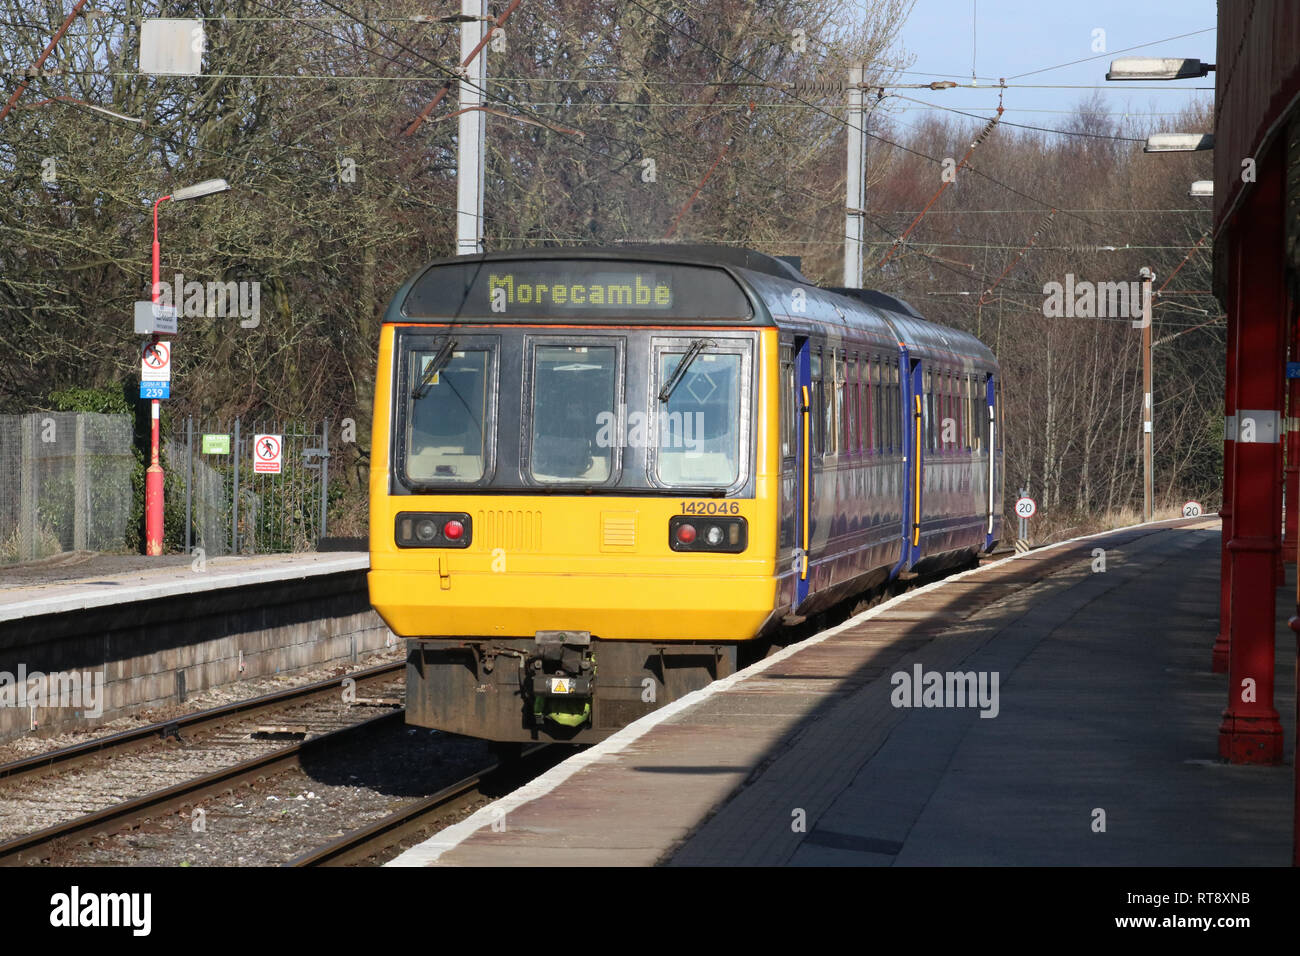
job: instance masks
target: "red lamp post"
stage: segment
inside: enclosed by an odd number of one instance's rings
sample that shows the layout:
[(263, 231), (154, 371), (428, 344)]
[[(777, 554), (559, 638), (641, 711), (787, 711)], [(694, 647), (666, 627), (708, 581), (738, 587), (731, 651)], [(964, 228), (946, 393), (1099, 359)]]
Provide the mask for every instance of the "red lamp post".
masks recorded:
[[(164, 525), (164, 472), (160, 462), (159, 444), (160, 440), (160, 399), (151, 399), (151, 462), (146, 471), (145, 496), (146, 538), (146, 554), (159, 557), (163, 551)], [(157, 199), (153, 204), (152, 272), (151, 299), (156, 305), (160, 297), (160, 246), (158, 236), (158, 206), (166, 200), (178, 201), (196, 198), (229, 189), (229, 184), (223, 179), (214, 179), (181, 189)], [(173, 290), (174, 304), (179, 298), (180, 290)], [(155, 333), (150, 341), (157, 343), (159, 337)]]
[[(164, 472), (160, 462), (159, 446), (160, 434), (160, 399), (151, 399), (151, 443), (150, 448), (151, 462), (146, 471), (145, 494), (146, 536), (146, 553), (151, 556), (160, 556), (163, 551), (164, 519)], [(173, 197), (169, 195), (156, 200), (153, 205), (152, 275), (151, 299), (156, 305), (160, 297), (160, 246), (158, 236), (158, 207), (160, 203)], [(150, 341), (157, 343), (158, 335), (154, 334)]]

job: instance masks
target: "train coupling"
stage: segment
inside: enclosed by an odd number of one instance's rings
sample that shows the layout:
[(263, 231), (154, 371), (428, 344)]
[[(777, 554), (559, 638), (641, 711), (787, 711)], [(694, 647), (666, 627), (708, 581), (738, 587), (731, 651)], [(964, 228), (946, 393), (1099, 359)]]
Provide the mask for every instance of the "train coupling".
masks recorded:
[(590, 631), (538, 631), (535, 636), (536, 648), (527, 665), (527, 691), (531, 697), (534, 723), (540, 726), (549, 719), (564, 726), (580, 726), (590, 720), (595, 678), (595, 662), (592, 650)]

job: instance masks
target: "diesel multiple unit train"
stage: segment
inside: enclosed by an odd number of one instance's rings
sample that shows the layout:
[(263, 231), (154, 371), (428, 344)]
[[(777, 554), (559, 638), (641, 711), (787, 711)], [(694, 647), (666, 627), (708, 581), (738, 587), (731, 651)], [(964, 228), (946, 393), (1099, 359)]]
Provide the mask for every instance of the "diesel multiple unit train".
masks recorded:
[(559, 740), (588, 743), (752, 660), (787, 626), (898, 576), (968, 563), (998, 539), (1002, 516), (1001, 382), (995, 355), (969, 334), (926, 322), (905, 302), (874, 291), (817, 288), (786, 260), (732, 247), (669, 246), (500, 252), (434, 262), (402, 285), (386, 311), (380, 340), (373, 425), (369, 590), (374, 607), (408, 646), (407, 722), (496, 741)]

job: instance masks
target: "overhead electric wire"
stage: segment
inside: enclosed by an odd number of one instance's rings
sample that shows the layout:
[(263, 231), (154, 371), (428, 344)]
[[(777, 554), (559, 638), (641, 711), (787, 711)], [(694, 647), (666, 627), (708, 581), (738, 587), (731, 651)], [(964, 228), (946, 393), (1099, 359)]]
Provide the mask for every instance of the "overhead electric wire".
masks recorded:
[[(1147, 142), (1144, 138), (1130, 137), (1042, 127), (1016, 123), (1003, 119), (1001, 125), (1061, 135), (1069, 135), (1110, 140), (1143, 143)], [(950, 112), (971, 118), (983, 120), (985, 117), (956, 108), (937, 104), (928, 104), (924, 101), (900, 94), (894, 93), (892, 97), (928, 106), (933, 109)], [(1014, 108), (1006, 108), (1006, 112), (1015, 112)]]
[(1128, 52), (1146, 47), (1218, 30), (1216, 26), (1144, 43), (1075, 60), (1049, 67), (1039, 69), (1007, 77), (1007, 79), (1016, 79), (1041, 73), (1052, 71), (1092, 60), (1109, 58), (1118, 53)]
[[(637, 0), (626, 0), (631, 4), (705, 49), (717, 57), (739, 68), (761, 80), (764, 79), (742, 63), (722, 53), (703, 41), (691, 35), (682, 29), (646, 7)], [(1004, 183), (971, 165), (967, 167), (977, 174), (1003, 188), (1033, 202), (1040, 204), (1045, 208), (1062, 208), (1063, 204), (1047, 202)], [(877, 141), (942, 165), (939, 159), (889, 140), (864, 128), (861, 133)], [(849, 121), (818, 107), (819, 112), (838, 123), (847, 127), (851, 125)], [(801, 102), (809, 102), (787, 90), (773, 87), (780, 94), (791, 97)], [(1099, 228), (1102, 225), (1072, 213), (1071, 217)]]
[[(777, 92), (787, 96), (792, 96), (800, 102), (800, 105), (816, 110), (835, 120), (842, 125), (849, 125), (847, 121), (827, 112), (823, 109), (815, 104), (803, 100), (785, 90), (778, 89), (775, 85), (765, 81), (747, 85), (761, 86), (773, 89)], [(336, 41), (341, 40), (363, 49), (372, 54), (383, 57), (393, 63), (406, 68), (406, 65), (397, 60), (371, 48), (358, 43), (354, 38), (346, 37), (340, 38), (331, 31), (321, 30), (319, 32), (324, 33)], [(1022, 193), (1010, 186), (999, 181), (985, 173), (971, 167), (972, 171), (976, 172), (994, 183), (1020, 195), (1034, 202), (1044, 205), (1049, 205), (1044, 201), (1040, 200), (1035, 197)], [(924, 243), (920, 244), (930, 248), (1008, 248), (990, 244), (977, 245), (965, 244)], [(890, 142), (877, 134), (864, 130), (865, 133), (875, 139), (884, 143), (914, 154), (934, 162), (939, 162), (935, 158), (926, 155), (915, 150), (912, 150), (900, 144)], [(441, 72), (445, 75), (447, 70), (431, 60), (426, 56), (399, 43), (397, 45), (423, 60), (432, 64)], [(497, 101), (502, 102), (511, 107), (517, 109), (524, 105), (514, 101), (506, 100), (501, 97), (484, 90), (485, 96)], [(346, 18), (366, 26), (365, 21), (345, 11), (342, 11), (342, 8), (335, 4), (326, 2), (326, 5), (333, 9), (341, 11), (345, 13)], [(879, 231), (889, 236), (894, 236), (892, 232), (878, 222), (872, 220), (872, 225)], [(588, 149), (586, 151), (607, 160), (618, 162), (615, 158), (596, 150)], [(729, 85), (742, 85), (732, 81), (723, 81), (720, 83), (709, 83), (701, 82), (696, 85), (708, 86)], [(175, 148), (180, 148), (178, 141), (170, 139), (165, 139), (154, 134), (151, 130), (150, 134), (161, 141), (167, 142)], [(714, 53), (715, 55), (722, 56), (707, 44), (693, 37), (688, 38)], [(521, 80), (525, 79), (529, 82), (566, 82), (558, 79), (549, 79), (521, 78)], [(742, 64), (723, 56), (723, 59), (727, 59), (731, 62), (752, 75), (758, 76), (754, 71), (750, 70)], [(912, 245), (913, 250), (937, 263), (941, 263), (942, 259), (927, 255), (919, 249)], [(626, 143), (627, 141), (611, 136), (601, 134), (607, 141)], [(579, 108), (585, 105), (603, 106), (605, 104), (556, 104), (559, 105), (568, 105), (575, 108)], [(1074, 215), (1074, 217), (1095, 226), (1101, 225), (1081, 216)], [(639, 4), (633, 3), (644, 11), (649, 13), (664, 22), (662, 17), (659, 17)], [(824, 243), (833, 243), (837, 244), (843, 241), (842, 239), (837, 239), (833, 240), (823, 240), (817, 241)], [(610, 168), (617, 173), (622, 169), (626, 169), (626, 162), (621, 163), (620, 169)], [(968, 210), (964, 211), (951, 211), (954, 212), (968, 212), (972, 213), (981, 212), (985, 212), (982, 210)], [(821, 197), (809, 197), (821, 201), (829, 201), (831, 200)], [(326, 21), (322, 18), (319, 22), (345, 22), (342, 20), (334, 20)], [(310, 150), (303, 148), (303, 152), (315, 155), (319, 155)], [(379, 31), (378, 32), (391, 42), (396, 42), (386, 35)], [(499, 82), (501, 78), (492, 78), (489, 83)], [(969, 278), (968, 273), (957, 273), (964, 278)], [(219, 155), (228, 155), (218, 151), (214, 151), (209, 149), (208, 152), (215, 152)], [(969, 264), (961, 263), (965, 267), (973, 269)], [(1042, 247), (1045, 248), (1074, 248), (1072, 247)], [(1061, 210), (1068, 215), (1072, 213), (1068, 210)], [(418, 79), (425, 80), (433, 77), (421, 77)], [(616, 80), (602, 81), (603, 82), (620, 82)], [(772, 104), (757, 104), (761, 106), (774, 105)], [(567, 82), (590, 82), (592, 81), (576, 81)], [(787, 241), (800, 242), (800, 240), (789, 240)], [(690, 184), (682, 181), (685, 186)], [(951, 109), (946, 107), (939, 107), (943, 109)], [(194, 147), (200, 149), (206, 149), (203, 147)], [(958, 110), (952, 110), (955, 112), (962, 112)], [(1143, 247), (1130, 247), (1133, 248), (1145, 248)], [(802, 241), (806, 243), (814, 241)], [(640, 146), (640, 144), (634, 144), (633, 145)], [(445, 207), (436, 207), (440, 209)], [(1034, 210), (1025, 210), (1027, 212)], [(670, 104), (661, 104), (664, 105), (672, 105)], [(331, 77), (336, 79), (339, 77)], [(894, 240), (897, 241), (897, 236)], [(315, 29), (320, 29), (313, 27)]]

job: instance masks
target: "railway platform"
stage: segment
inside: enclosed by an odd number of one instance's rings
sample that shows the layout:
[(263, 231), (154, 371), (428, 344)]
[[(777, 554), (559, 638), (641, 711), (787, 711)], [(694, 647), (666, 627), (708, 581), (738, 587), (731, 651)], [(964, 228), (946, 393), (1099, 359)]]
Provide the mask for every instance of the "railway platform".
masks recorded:
[[(184, 704), (189, 694), (258, 678), (294, 673), (337, 661), (358, 662), (369, 653), (391, 647), (397, 640), (370, 607), (366, 584), (369, 556), (363, 552), (313, 553), (215, 557), (68, 554), (47, 562), (0, 568), (0, 685), (24, 686), (23, 694), (11, 690), (0, 707), (0, 742), (28, 734), (91, 730), (151, 708)], [(47, 686), (100, 688), (95, 694), (46, 694)]]
[[(1216, 518), (1155, 523), (1088, 537), (996, 562), (901, 595), (656, 712), (410, 850), (388, 865), (1288, 865), (1291, 856), (1292, 766), (1233, 766), (1218, 759), (1218, 729), (1227, 698), (1227, 676), (1211, 673), (1211, 651), (1218, 627), (1220, 532)], [(1286, 627), (1294, 592), (1294, 577), (1279, 595), (1275, 703), (1285, 729), (1287, 758), (1293, 752), (1295, 635)]]
[(49, 561), (0, 568), (0, 625), (24, 619), (202, 593), (368, 569), (370, 560), (366, 552), (311, 553), (216, 557), (201, 561), (186, 555), (168, 555), (157, 557), (77, 554), (63, 555)]

